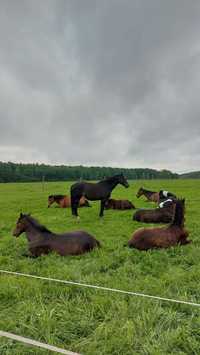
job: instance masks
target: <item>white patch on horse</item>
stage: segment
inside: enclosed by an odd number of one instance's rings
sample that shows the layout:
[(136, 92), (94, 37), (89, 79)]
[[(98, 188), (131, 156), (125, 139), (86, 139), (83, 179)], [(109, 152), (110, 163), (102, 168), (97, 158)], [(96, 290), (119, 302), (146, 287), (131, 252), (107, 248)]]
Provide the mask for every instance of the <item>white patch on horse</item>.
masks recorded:
[(159, 207), (162, 208), (164, 207), (167, 202), (173, 202), (172, 199), (168, 199), (164, 201), (159, 204)]
[(168, 191), (163, 190), (163, 192), (162, 192), (164, 197), (167, 197), (168, 195)]

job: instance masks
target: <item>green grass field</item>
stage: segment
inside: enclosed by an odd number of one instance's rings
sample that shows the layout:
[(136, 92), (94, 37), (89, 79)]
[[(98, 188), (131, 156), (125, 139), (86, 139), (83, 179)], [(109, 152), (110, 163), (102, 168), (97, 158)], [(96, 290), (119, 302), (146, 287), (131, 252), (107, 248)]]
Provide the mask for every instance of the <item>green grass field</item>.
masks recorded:
[[(165, 297), (191, 301), (200, 303), (200, 180), (163, 180), (161, 181), (131, 181), (129, 190), (118, 186), (113, 193), (113, 198), (128, 198), (138, 207), (153, 207), (153, 203), (147, 203), (143, 197), (137, 201), (135, 194), (140, 186), (155, 190), (164, 189), (186, 198), (186, 226), (190, 233), (191, 244), (186, 246), (143, 252), (127, 248), (123, 246), (141, 224), (132, 220), (133, 211), (105, 211), (105, 217), (100, 221), (98, 216), (99, 202), (92, 203), (92, 208), (79, 209), (81, 219), (79, 223), (71, 217), (71, 209), (61, 209), (53, 206), (47, 210), (47, 196), (53, 193), (68, 193), (70, 183), (46, 183), (43, 191), (41, 183), (0, 184), (1, 213), (0, 218), (0, 269), (9, 270), (82, 282)], [(0, 274), (0, 329), (84, 354), (121, 354), (155, 354), (200, 354), (200, 308), (107, 292), (52, 283), (44, 281)], [(12, 230), (20, 212), (30, 213), (51, 230), (58, 232), (70, 230), (83, 229), (95, 236), (102, 244), (102, 248), (82, 256), (74, 257), (63, 257), (53, 254), (35, 259), (29, 259), (22, 256), (27, 250), (27, 242), (24, 234), (17, 239), (12, 236)], [(0, 354), (51, 354), (46, 350), (27, 346), (4, 338), (0, 338)]]

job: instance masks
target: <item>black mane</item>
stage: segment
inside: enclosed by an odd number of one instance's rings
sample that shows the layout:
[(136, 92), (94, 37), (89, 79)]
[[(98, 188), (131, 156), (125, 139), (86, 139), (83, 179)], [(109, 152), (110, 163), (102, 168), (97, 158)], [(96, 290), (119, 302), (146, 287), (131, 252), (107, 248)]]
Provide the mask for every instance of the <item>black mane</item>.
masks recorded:
[(178, 199), (177, 201), (176, 199), (176, 204), (175, 209), (173, 221), (171, 225), (182, 226), (183, 228), (184, 224), (184, 220), (185, 206), (185, 199)]
[(106, 177), (102, 180), (98, 181), (100, 182), (104, 182), (109, 181), (107, 182), (111, 181), (116, 180), (122, 176), (122, 174), (118, 174), (110, 177)]
[(42, 232), (44, 232), (53, 233), (43, 225), (40, 224), (36, 219), (29, 215), (23, 215), (23, 218), (26, 218), (31, 225), (37, 229)]

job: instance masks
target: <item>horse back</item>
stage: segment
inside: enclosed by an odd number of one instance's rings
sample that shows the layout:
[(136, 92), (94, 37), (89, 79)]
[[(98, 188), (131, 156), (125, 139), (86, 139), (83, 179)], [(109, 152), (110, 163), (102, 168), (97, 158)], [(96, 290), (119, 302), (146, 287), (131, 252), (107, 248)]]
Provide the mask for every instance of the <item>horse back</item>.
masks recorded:
[(71, 205), (71, 201), (69, 197), (67, 196), (63, 196), (65, 197), (61, 200), (60, 200), (59, 204), (61, 208), (64, 208), (72, 206)]
[(89, 200), (98, 200), (102, 198), (103, 197), (108, 197), (110, 196), (110, 192), (103, 184), (97, 183), (79, 182), (81, 183), (77, 183), (71, 186), (71, 196), (79, 198), (82, 196), (83, 196)]
[(51, 249), (56, 251), (61, 255), (79, 255), (87, 252), (97, 247), (100, 247), (100, 242), (97, 240), (91, 235), (84, 231), (72, 231), (74, 232), (69, 232), (53, 236), (49, 241), (48, 243)]

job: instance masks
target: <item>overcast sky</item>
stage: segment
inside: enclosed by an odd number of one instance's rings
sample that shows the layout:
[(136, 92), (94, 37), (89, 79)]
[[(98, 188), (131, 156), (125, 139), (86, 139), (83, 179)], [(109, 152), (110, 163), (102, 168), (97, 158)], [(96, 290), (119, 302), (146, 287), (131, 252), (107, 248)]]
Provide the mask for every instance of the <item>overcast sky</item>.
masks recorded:
[(0, 0), (0, 160), (20, 162), (42, 162), (52, 164), (75, 164), (126, 167), (146, 167), (160, 169), (168, 169), (179, 172), (194, 170), (200, 170), (200, 0), (48, 0), (44, 1), (28, 0)]

